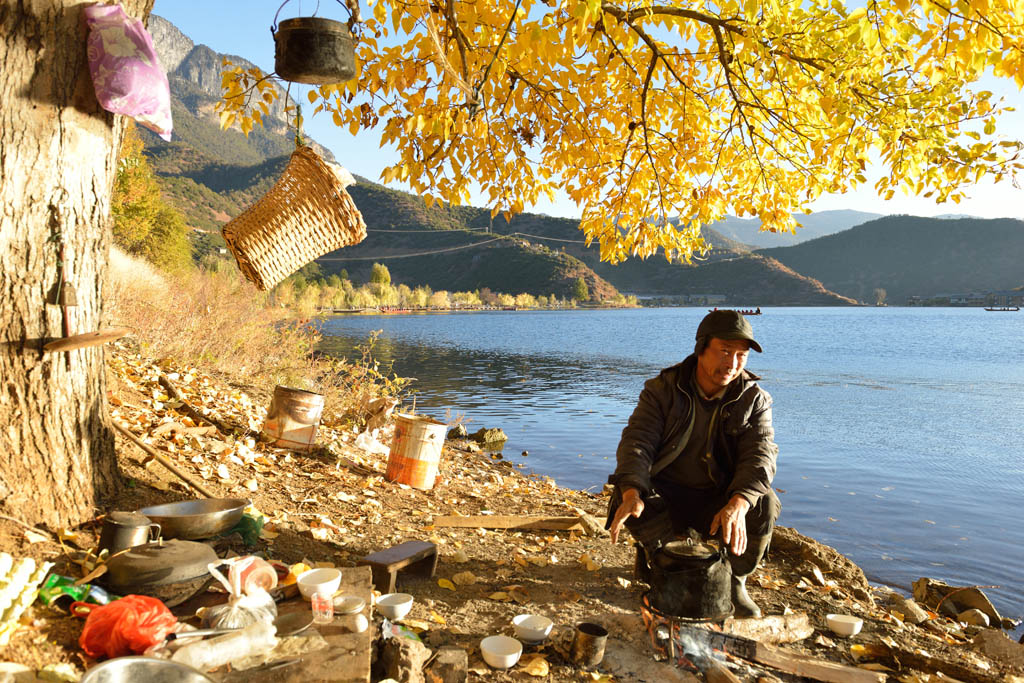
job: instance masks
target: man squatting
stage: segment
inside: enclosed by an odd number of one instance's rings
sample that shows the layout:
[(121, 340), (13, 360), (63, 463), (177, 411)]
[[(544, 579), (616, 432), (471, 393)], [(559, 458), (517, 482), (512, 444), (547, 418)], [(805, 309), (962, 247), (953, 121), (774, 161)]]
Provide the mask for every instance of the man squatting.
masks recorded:
[(738, 311), (716, 310), (708, 314), (698, 326), (694, 353), (646, 382), (636, 407), (623, 431), (616, 455), (617, 467), (609, 481), (615, 485), (607, 523), (614, 544), (624, 524), (637, 542), (638, 568), (646, 568), (659, 548), (668, 542), (688, 535), (689, 529), (714, 537), (719, 531), (728, 549), (732, 573), (731, 596), (736, 616), (760, 616), (760, 610), (747, 593), (745, 583), (766, 552), (781, 505), (772, 487), (778, 451), (774, 439), (771, 396), (756, 383), (758, 377), (745, 369), (749, 350), (762, 351), (747, 320)]

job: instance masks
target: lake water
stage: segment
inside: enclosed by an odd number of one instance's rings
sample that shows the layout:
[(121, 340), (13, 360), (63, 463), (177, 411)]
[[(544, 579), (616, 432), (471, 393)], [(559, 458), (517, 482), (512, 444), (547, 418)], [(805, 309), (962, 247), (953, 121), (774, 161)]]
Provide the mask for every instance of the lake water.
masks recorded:
[[(924, 576), (962, 585), (999, 586), (984, 589), (1004, 616), (1024, 615), (1024, 532), (1020, 512), (1024, 496), (1024, 314), (957, 308), (769, 308), (750, 320), (765, 354), (752, 353), (747, 366), (773, 396), (779, 466), (775, 482), (783, 507), (780, 523), (833, 546), (857, 562), (873, 581), (909, 591), (912, 581)], [(500, 426), (508, 436), (504, 457), (567, 487), (599, 489), (614, 468), (618, 439), (645, 380), (692, 352), (694, 334), (705, 308), (511, 312), (332, 317), (324, 321), (325, 349), (348, 357), (372, 330), (383, 330), (375, 356), (393, 363), (398, 375), (415, 377), (417, 411), (448, 421), (463, 415), (470, 430)]]

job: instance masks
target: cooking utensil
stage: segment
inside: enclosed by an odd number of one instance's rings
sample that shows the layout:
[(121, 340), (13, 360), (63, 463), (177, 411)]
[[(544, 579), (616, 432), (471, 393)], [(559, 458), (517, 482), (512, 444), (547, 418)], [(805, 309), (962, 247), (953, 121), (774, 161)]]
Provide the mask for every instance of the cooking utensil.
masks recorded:
[(655, 553), (650, 569), (650, 604), (660, 611), (677, 618), (696, 620), (720, 620), (732, 614), (733, 608), (731, 597), (731, 567), (727, 559), (725, 545), (718, 549), (702, 543), (692, 544), (684, 542), (669, 542)]
[(212, 679), (200, 671), (178, 662), (151, 657), (130, 656), (111, 659), (89, 669), (81, 679), (81, 683), (133, 683), (139, 681), (147, 681), (147, 683), (214, 683)]
[(209, 574), (208, 565), (220, 561), (211, 546), (191, 541), (173, 540), (165, 542), (151, 543), (130, 548), (110, 558), (107, 563), (108, 570), (102, 578), (103, 583), (111, 592), (122, 595), (133, 593), (157, 597), (170, 607), (180, 604), (206, 588), (215, 579)]
[(235, 526), (242, 517), (244, 510), (249, 504), (249, 500), (233, 498), (211, 498), (176, 502), (142, 508), (140, 512), (161, 525), (164, 538), (193, 539), (208, 538), (228, 530)]
[(137, 512), (114, 511), (109, 513), (104, 519), (98, 546), (100, 551), (106, 549), (110, 556), (127, 548), (142, 545), (156, 539), (151, 537), (151, 532), (154, 527), (158, 538), (161, 526), (153, 523), (147, 516)]
[(279, 613), (274, 623), (277, 628), (277, 637), (285, 637), (298, 634), (309, 628), (313, 622), (313, 615), (311, 611), (302, 610), (285, 613)]

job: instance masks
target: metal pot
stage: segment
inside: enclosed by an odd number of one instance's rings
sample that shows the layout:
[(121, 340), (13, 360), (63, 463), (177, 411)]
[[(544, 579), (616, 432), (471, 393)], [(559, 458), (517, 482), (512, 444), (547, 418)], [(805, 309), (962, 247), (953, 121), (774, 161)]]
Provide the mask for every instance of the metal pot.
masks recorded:
[(245, 508), (249, 505), (249, 501), (244, 499), (228, 498), (220, 499), (210, 498), (176, 502), (142, 508), (139, 512), (161, 525), (164, 538), (197, 539), (208, 538), (228, 530), (235, 526), (241, 518)]
[(655, 553), (650, 568), (650, 590), (649, 597), (651, 605), (661, 612), (678, 618), (705, 621), (718, 621), (733, 613), (731, 597), (731, 567), (728, 561), (724, 544), (720, 549), (704, 544), (690, 544), (686, 542), (669, 542)]
[[(111, 555), (127, 548), (144, 544), (159, 537), (161, 527), (143, 514), (136, 512), (129, 512), (115, 511), (109, 513), (104, 519), (99, 541), (99, 551), (106, 550)], [(154, 527), (156, 532), (152, 534)]]
[(209, 563), (220, 562), (211, 546), (191, 541), (173, 540), (146, 544), (130, 548), (110, 558), (102, 582), (112, 592), (120, 595), (139, 594), (159, 598), (170, 607), (181, 603), (195, 595), (215, 580), (208, 570)]
[(277, 31), (272, 31), (275, 42), (275, 70), (278, 76), (288, 81), (319, 85), (342, 83), (355, 77), (356, 69), (354, 53), (355, 39), (346, 24), (329, 19), (317, 17), (299, 17), (282, 21)]

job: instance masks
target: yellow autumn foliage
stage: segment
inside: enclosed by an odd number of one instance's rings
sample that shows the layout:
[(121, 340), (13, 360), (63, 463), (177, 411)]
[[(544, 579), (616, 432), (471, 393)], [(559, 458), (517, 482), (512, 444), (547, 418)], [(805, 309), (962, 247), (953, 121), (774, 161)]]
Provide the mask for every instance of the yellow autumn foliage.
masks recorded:
[[(987, 175), (999, 180), (1021, 168), (1021, 142), (998, 136), (995, 124), (1004, 107), (993, 94), (975, 87), (986, 72), (1024, 86), (1024, 0), (877, 0), (854, 10), (839, 0), (722, 0), (714, 4), (687, 0), (378, 0), (360, 29), (358, 77), (347, 83), (317, 88), (310, 96), (316, 107), (350, 132), (376, 128), (401, 157), (381, 173), (383, 182), (402, 181), (429, 200), (463, 203), (477, 187), (497, 213), (512, 215), (543, 198), (564, 192), (581, 208), (584, 237), (600, 242), (602, 259), (613, 262), (657, 252), (684, 260), (705, 248), (699, 228), (727, 214), (759, 217), (768, 231), (794, 230), (793, 212), (803, 210), (821, 194), (844, 192), (865, 183), (868, 163), (883, 169), (875, 190), (884, 197), (901, 188), (940, 201), (959, 201), (966, 187)], [(245, 101), (263, 104), (268, 94), (255, 73), (236, 68), (224, 72), (224, 121), (258, 115)]]

